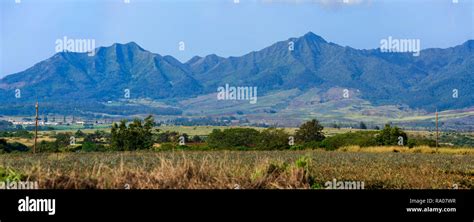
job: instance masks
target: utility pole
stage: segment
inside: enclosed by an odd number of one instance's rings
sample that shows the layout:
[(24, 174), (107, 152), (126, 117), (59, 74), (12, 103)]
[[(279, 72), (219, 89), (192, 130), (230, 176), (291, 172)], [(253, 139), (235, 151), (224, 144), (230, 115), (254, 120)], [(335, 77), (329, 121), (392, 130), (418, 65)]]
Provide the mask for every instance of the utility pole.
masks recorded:
[(35, 124), (35, 135), (34, 142), (33, 153), (36, 153), (37, 138), (38, 122), (38, 109), (39, 107), (38, 102), (37, 100), (35, 107), (36, 111)]
[(436, 108), (436, 148), (438, 148), (439, 142), (439, 136), (438, 121), (438, 112)]

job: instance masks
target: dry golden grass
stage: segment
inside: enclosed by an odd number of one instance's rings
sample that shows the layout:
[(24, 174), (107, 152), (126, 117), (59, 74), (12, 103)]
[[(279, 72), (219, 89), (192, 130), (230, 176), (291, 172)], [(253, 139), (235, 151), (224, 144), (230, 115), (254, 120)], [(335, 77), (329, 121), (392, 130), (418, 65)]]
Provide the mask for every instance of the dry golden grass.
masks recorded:
[(385, 146), (367, 147), (351, 146), (347, 146), (338, 149), (338, 151), (347, 152), (358, 152), (381, 153), (393, 152), (408, 153), (414, 153), (437, 154), (447, 154), (470, 155), (474, 155), (474, 148), (446, 148), (448, 147), (435, 148), (427, 146), (419, 146), (412, 148), (401, 146)]
[(324, 183), (333, 179), (353, 181), (364, 181), (366, 189), (415, 189), (422, 188), (447, 189), (456, 184), (459, 188), (470, 189), (474, 188), (474, 167), (471, 155), (452, 155), (444, 154), (377, 152), (335, 152), (315, 150), (316, 151), (185, 151), (88, 153), (10, 154), (0, 155), (0, 167), (10, 168), (26, 176), (28, 180), (38, 181), (40, 188), (67, 189), (123, 189), (129, 187), (133, 189), (232, 189), (236, 188), (249, 189), (293, 189), (324, 188)]
[[(15, 137), (8, 137), (3, 139), (10, 143), (17, 142), (21, 143), (27, 146), (33, 146), (34, 142), (34, 139), (23, 138)], [(54, 138), (46, 137), (38, 137), (37, 142), (40, 143), (42, 141), (52, 141), (56, 140)]]

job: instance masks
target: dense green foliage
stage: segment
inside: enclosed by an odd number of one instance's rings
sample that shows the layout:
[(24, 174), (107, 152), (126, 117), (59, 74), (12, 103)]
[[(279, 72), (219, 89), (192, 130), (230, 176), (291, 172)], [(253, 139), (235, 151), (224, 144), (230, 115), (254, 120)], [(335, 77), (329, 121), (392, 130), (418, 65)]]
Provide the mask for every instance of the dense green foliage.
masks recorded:
[(170, 131), (161, 132), (160, 133), (158, 129), (157, 132), (159, 133), (154, 134), (153, 136), (153, 140), (158, 143), (176, 142), (177, 141), (179, 137), (179, 133), (178, 132)]
[(343, 146), (356, 145), (363, 147), (372, 146), (376, 146), (377, 144), (376, 138), (377, 132), (375, 131), (360, 131), (356, 132), (351, 132), (340, 134), (335, 135), (331, 137), (326, 138), (321, 142), (320, 147), (324, 148), (328, 150), (334, 150)]
[(0, 167), (0, 182), (4, 182), (11, 181), (9, 182), (16, 181), (21, 181), (25, 179), (26, 177), (26, 176), (19, 173), (10, 168), (4, 168)]
[(70, 137), (73, 137), (72, 133), (57, 133), (55, 136), (56, 139), (55, 142), (58, 148), (61, 148), (66, 147), (74, 143), (75, 143), (75, 139)]
[(295, 138), (297, 142), (302, 143), (306, 143), (316, 141), (316, 142), (321, 141), (325, 138), (325, 137), (322, 131), (324, 128), (319, 122), (318, 120), (314, 119), (312, 120), (307, 122), (301, 125), (299, 129), (296, 131)]
[(17, 130), (13, 131), (0, 131), (0, 137), (17, 137), (30, 139), (33, 138), (34, 134), (26, 130)]
[(48, 141), (42, 140), (44, 141), (39, 142), (37, 147), (37, 151), (40, 152), (59, 152), (60, 150), (59, 144), (55, 141)]
[(448, 143), (452, 144), (456, 146), (461, 146), (474, 147), (474, 135), (470, 135), (470, 136), (454, 132), (449, 132), (441, 134), (440, 139), (440, 141), (444, 143)]
[(289, 137), (290, 135), (284, 131), (284, 129), (269, 128), (264, 130), (263, 130), (260, 134), (258, 138), (257, 145), (256, 144), (257, 149), (266, 150), (274, 150), (289, 149), (290, 145), (289, 144)]
[(408, 140), (407, 134), (397, 127), (392, 127), (388, 124), (387, 123), (382, 131), (376, 136), (375, 140), (377, 141), (377, 145), (406, 145)]
[[(334, 150), (346, 146), (358, 146), (362, 147), (375, 146), (407, 146), (411, 148), (417, 146), (436, 146), (435, 141), (428, 136), (415, 136), (408, 138), (407, 134), (399, 128), (388, 124), (381, 130), (364, 130), (337, 134), (329, 137), (323, 135), (323, 127), (315, 118), (303, 124), (296, 130), (295, 135), (289, 134), (285, 129), (273, 128), (267, 128), (260, 131), (253, 128), (239, 128), (215, 129), (207, 136), (202, 137), (197, 135), (191, 136), (185, 133), (180, 133), (173, 131), (161, 131), (154, 127), (154, 120), (151, 115), (143, 120), (136, 119), (131, 122), (124, 120), (113, 125), (110, 133), (98, 130), (92, 133), (85, 133), (79, 130), (74, 133), (68, 132), (63, 133), (51, 132), (47, 134), (56, 140), (52, 141), (41, 139), (37, 146), (37, 152), (86, 152), (109, 151), (154, 150), (160, 151), (167, 150), (202, 150), (219, 149), (242, 150), (290, 150), (319, 149)], [(0, 139), (0, 153), (31, 150), (26, 146), (19, 143), (9, 143), (4, 139)], [(443, 133), (445, 146), (451, 146), (445, 142), (448, 138), (462, 140), (469, 140), (469, 136), (462, 137), (456, 134), (448, 133)], [(18, 138), (22, 135), (29, 137), (31, 133), (22, 130), (14, 132)], [(458, 137), (448, 137), (453, 135)]]
[[(109, 142), (111, 135), (103, 131), (96, 130), (94, 133), (90, 134), (85, 134), (83, 143), (82, 144), (81, 150), (85, 152), (102, 151), (103, 151), (107, 150), (106, 145)], [(77, 136), (77, 131), (76, 134)]]
[(407, 144), (408, 147), (411, 148), (415, 147), (416, 146), (426, 146), (435, 147), (436, 145), (436, 141), (431, 139), (426, 138), (422, 138), (417, 137), (413, 138), (409, 138)]
[(111, 131), (111, 145), (114, 150), (125, 151), (146, 149), (150, 149), (153, 145), (153, 136), (152, 131), (154, 124), (154, 120), (152, 116), (148, 116), (143, 122), (137, 118), (127, 125), (127, 120), (122, 120), (119, 125), (116, 123), (113, 124)]
[(0, 139), (0, 153), (20, 152), (24, 152), (29, 150), (28, 147), (23, 144), (16, 142), (12, 143), (8, 143), (5, 139)]
[(76, 138), (82, 138), (86, 136), (86, 134), (80, 130), (77, 130), (74, 135)]
[(249, 147), (255, 147), (259, 138), (260, 134), (257, 130), (250, 128), (231, 128), (222, 130), (218, 129), (214, 129), (209, 135), (207, 139), (208, 145), (212, 148), (226, 148)]

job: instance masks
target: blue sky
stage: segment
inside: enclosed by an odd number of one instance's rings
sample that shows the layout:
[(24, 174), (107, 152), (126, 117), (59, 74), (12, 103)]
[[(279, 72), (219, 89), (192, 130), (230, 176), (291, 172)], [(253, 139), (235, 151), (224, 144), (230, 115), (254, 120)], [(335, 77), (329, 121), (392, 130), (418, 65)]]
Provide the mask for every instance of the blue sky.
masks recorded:
[[(349, 0), (349, 4), (342, 3), (343, 0), (298, 0), (282, 0), (278, 1), (266, 0), (242, 0), (237, 4), (230, 0), (132, 0), (127, 4), (120, 0), (23, 0), (18, 4), (13, 0), (0, 0), (0, 77), (27, 69), (36, 63), (48, 58), (55, 53), (55, 41), (64, 37), (95, 39), (97, 47), (111, 45), (116, 42), (123, 43), (134, 41), (147, 50), (164, 55), (171, 55), (183, 62), (195, 55), (203, 56), (214, 53), (221, 56), (237, 56), (261, 49), (281, 40), (300, 36), (311, 31), (321, 36), (328, 41), (342, 45), (362, 49), (378, 48), (381, 40), (390, 36), (397, 38), (420, 38), (422, 48), (445, 48), (461, 44), (469, 39), (474, 39), (474, 4), (472, 0), (461, 0), (456, 4), (449, 0)], [(186, 51), (178, 51), (179, 41), (185, 41)]]

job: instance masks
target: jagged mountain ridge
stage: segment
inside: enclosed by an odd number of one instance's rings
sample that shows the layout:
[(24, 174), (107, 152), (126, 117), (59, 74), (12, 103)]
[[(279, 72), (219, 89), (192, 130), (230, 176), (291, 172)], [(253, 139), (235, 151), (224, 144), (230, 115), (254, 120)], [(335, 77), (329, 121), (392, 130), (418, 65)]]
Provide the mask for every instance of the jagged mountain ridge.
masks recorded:
[[(301, 37), (278, 42), (261, 50), (248, 53), (242, 56), (224, 58), (213, 54), (203, 57), (194, 57), (183, 64), (171, 56), (164, 56), (146, 51), (134, 42), (98, 48), (94, 56), (89, 56), (85, 53), (61, 52), (43, 61), (24, 71), (7, 76), (0, 80), (0, 100), (3, 104), (3, 109), (13, 113), (23, 103), (28, 103), (37, 99), (50, 103), (73, 103), (78, 101), (101, 104), (110, 101), (124, 100), (124, 89), (130, 90), (130, 97), (135, 99), (146, 98), (153, 100), (174, 101), (216, 92), (217, 87), (227, 84), (238, 86), (257, 86), (259, 95), (294, 89), (305, 91), (315, 88), (325, 89), (338, 88), (358, 89), (360, 97), (376, 105), (399, 104), (406, 104), (413, 108), (428, 109), (458, 109), (474, 106), (474, 41), (470, 40), (461, 45), (445, 49), (422, 49), (420, 56), (415, 57), (410, 53), (382, 53), (378, 49), (360, 50), (328, 42), (316, 34), (310, 32)], [(15, 98), (15, 89), (21, 89), (21, 98)], [(458, 91), (459, 98), (452, 98), (454, 88)], [(290, 41), (293, 45), (295, 50), (289, 50)]]

